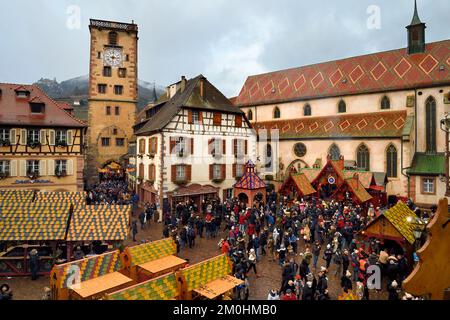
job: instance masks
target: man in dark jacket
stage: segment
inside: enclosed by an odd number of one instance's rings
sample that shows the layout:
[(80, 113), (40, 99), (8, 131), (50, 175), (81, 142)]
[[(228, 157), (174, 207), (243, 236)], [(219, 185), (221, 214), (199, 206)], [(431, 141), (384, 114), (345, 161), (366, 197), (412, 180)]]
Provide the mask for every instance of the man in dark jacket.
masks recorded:
[(341, 286), (342, 288), (345, 293), (348, 293), (349, 290), (352, 290), (352, 284), (351, 277), (352, 275), (350, 271), (348, 270), (347, 269), (345, 276), (344, 274), (341, 278)]
[(345, 249), (342, 256), (342, 265), (343, 269), (342, 271), (342, 275), (345, 276), (349, 267), (350, 261), (350, 256), (348, 250)]
[(319, 294), (323, 294), (328, 288), (328, 279), (326, 276), (326, 268), (322, 267), (321, 266), (321, 270), (319, 273), (319, 279), (317, 285), (317, 290)]
[(328, 269), (330, 265), (333, 254), (333, 252), (331, 248), (331, 245), (328, 244), (326, 249), (324, 253), (324, 259), (326, 262), (326, 268)]
[(32, 249), (29, 255), (29, 263), (31, 274), (31, 280), (36, 280), (38, 276), (37, 275), (37, 274), (39, 270), (39, 257), (38, 253), (36, 249)]
[(313, 259), (313, 264), (315, 271), (317, 268), (318, 258), (319, 258), (321, 250), (321, 246), (319, 241), (316, 241), (312, 249)]

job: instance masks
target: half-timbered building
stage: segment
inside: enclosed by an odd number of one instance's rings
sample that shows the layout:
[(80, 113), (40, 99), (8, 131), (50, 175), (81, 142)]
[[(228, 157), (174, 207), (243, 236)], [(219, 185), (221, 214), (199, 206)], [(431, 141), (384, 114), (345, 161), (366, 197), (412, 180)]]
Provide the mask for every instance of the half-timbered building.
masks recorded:
[(255, 161), (256, 135), (243, 112), (236, 107), (216, 88), (204, 77), (204, 76), (200, 75), (189, 80), (183, 77), (180, 81), (168, 87), (165, 97), (160, 98), (161, 101), (146, 110), (146, 119), (135, 126), (135, 133), (137, 137), (137, 170), (138, 190), (141, 201), (158, 201), (162, 204), (164, 197), (172, 204), (191, 199), (199, 205), (206, 198), (216, 196), (224, 198), (233, 196), (233, 186), (238, 178), (242, 176), (245, 164), (249, 159)]
[(19, 189), (28, 189), (44, 191), (83, 191), (84, 150), (84, 137), (86, 126), (82, 121), (77, 119), (66, 109), (67, 105), (60, 105), (45, 94), (41, 89), (34, 85), (0, 84), (0, 189), (14, 190)]

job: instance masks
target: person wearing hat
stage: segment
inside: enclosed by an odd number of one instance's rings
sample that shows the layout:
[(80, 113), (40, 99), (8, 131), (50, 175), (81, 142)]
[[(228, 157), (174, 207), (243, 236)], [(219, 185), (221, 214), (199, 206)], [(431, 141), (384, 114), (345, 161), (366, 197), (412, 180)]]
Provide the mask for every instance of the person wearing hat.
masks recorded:
[(82, 251), (80, 246), (77, 246), (75, 251), (74, 252), (74, 260), (80, 260), (84, 258), (85, 256), (84, 252)]
[(352, 275), (350, 271), (348, 270), (347, 270), (345, 275), (341, 277), (341, 286), (344, 292), (347, 293), (348, 293), (349, 290), (352, 290), (352, 283), (351, 279)]
[(324, 257), (323, 258), (326, 262), (326, 268), (328, 269), (330, 265), (333, 254), (333, 252), (330, 244), (328, 244), (324, 253)]
[(317, 283), (317, 290), (319, 294), (324, 294), (325, 290), (329, 289), (328, 288), (328, 279), (326, 275), (327, 271), (326, 267), (325, 269), (322, 265), (321, 270), (318, 275), (319, 275), (319, 277)]
[(398, 284), (396, 280), (394, 280), (389, 284), (387, 289), (388, 291), (388, 300), (399, 300), (398, 288)]
[(279, 261), (279, 265), (281, 266), (284, 265), (286, 254), (286, 249), (283, 243), (282, 242), (279, 249), (277, 249)]
[(292, 301), (297, 300), (297, 297), (296, 296), (291, 289), (287, 289), (285, 294), (283, 296), (281, 300), (288, 301)]
[(0, 287), (0, 300), (12, 300), (13, 293), (12, 292), (8, 284), (2, 284)]
[(271, 291), (270, 289), (267, 300), (280, 300), (280, 296), (279, 296), (278, 292), (272, 289)]
[(36, 249), (32, 249), (29, 254), (29, 263), (31, 274), (31, 280), (36, 280), (38, 277), (37, 272), (38, 274), (39, 268), (39, 257), (38, 252)]

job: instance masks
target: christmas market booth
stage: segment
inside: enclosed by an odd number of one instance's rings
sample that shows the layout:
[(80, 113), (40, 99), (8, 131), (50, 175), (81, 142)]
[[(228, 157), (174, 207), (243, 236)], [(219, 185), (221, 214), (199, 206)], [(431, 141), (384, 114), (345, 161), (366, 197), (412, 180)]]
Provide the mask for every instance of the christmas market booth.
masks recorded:
[(406, 253), (409, 261), (412, 261), (412, 254), (414, 250), (414, 245), (416, 240), (414, 234), (414, 225), (409, 221), (415, 221), (417, 217), (414, 212), (410, 210), (408, 206), (403, 202), (399, 201), (397, 204), (381, 214), (367, 225), (365, 229), (362, 233), (367, 240), (372, 238), (379, 239), (386, 248), (392, 249), (398, 253)]
[(245, 203), (250, 206), (254, 204), (257, 201), (266, 201), (266, 185), (264, 181), (259, 177), (255, 171), (255, 166), (250, 159), (245, 166), (244, 173), (240, 180), (234, 185), (234, 197), (238, 198), (241, 202)]
[(317, 190), (316, 194), (317, 198), (339, 201), (356, 204), (366, 208), (371, 204), (376, 204), (376, 206), (381, 206), (385, 204), (386, 200), (386, 195), (384, 191), (384, 186), (380, 185), (388, 180), (380, 178), (380, 175), (367, 171), (347, 170), (345, 166), (345, 161), (342, 156), (337, 160), (333, 160), (330, 155), (327, 158), (327, 162), (322, 169), (316, 168), (302, 168), (299, 172), (304, 174), (315, 190)]
[(101, 299), (105, 294), (119, 290), (132, 284), (133, 280), (119, 272), (123, 267), (121, 262), (119, 249), (115, 251), (79, 260), (64, 264), (54, 266), (50, 276), (50, 282), (53, 300), (90, 300)]
[(186, 265), (187, 261), (177, 257), (176, 254), (176, 244), (172, 238), (167, 238), (161, 240), (125, 248), (122, 256), (124, 268), (125, 268), (124, 273), (138, 283), (172, 272), (184, 267)]
[(230, 296), (235, 287), (243, 283), (243, 281), (232, 276), (232, 264), (227, 255), (223, 254), (223, 255), (218, 256), (183, 269), (176, 273), (176, 276), (181, 285), (181, 299), (184, 300), (206, 299), (213, 300), (219, 300), (226, 299), (226, 296)]
[(214, 199), (218, 197), (219, 188), (210, 185), (191, 184), (188, 186), (183, 185), (179, 187), (172, 192), (168, 192), (168, 199), (172, 209), (176, 208), (176, 205), (181, 202), (186, 203), (192, 200), (196, 204), (197, 208), (201, 208), (202, 203), (209, 200)]
[(128, 237), (131, 206), (112, 206), (108, 205), (90, 206), (85, 205), (84, 193), (67, 193), (3, 192), (0, 204), (0, 276), (26, 276), (31, 274), (29, 252), (35, 248), (40, 261), (38, 275), (48, 275), (54, 264), (66, 263), (72, 260), (74, 246), (79, 246), (84, 254), (94, 253), (99, 254), (112, 249), (117, 246)]
[(426, 228), (427, 238), (425, 243), (417, 252), (419, 260), (411, 274), (404, 280), (402, 285), (405, 291), (417, 297), (424, 297), (425, 299), (440, 300), (449, 300), (450, 276), (449, 251), (450, 235), (450, 216), (448, 208), (448, 200), (445, 198), (440, 200), (437, 212)]
[[(40, 267), (37, 275), (48, 275), (52, 267), (55, 260), (60, 257), (56, 256), (57, 248), (65, 242), (67, 225), (70, 218), (71, 203), (38, 203), (16, 202), (3, 202), (0, 202), (0, 240), (3, 244), (2, 253), (0, 253), (0, 276), (27, 276), (31, 274), (29, 253), (35, 248), (40, 258)], [(13, 245), (8, 248), (11, 243)]]
[(176, 280), (176, 277), (174, 273), (170, 273), (138, 284), (109, 294), (104, 298), (107, 300), (127, 300), (125, 301), (134, 300), (178, 300), (180, 296), (180, 290), (179, 285)]
[(303, 198), (307, 199), (307, 197), (314, 194), (317, 192), (312, 186), (306, 175), (303, 173), (298, 173), (292, 172), (282, 185), (280, 189), (280, 193), (285, 196), (292, 201), (299, 200)]

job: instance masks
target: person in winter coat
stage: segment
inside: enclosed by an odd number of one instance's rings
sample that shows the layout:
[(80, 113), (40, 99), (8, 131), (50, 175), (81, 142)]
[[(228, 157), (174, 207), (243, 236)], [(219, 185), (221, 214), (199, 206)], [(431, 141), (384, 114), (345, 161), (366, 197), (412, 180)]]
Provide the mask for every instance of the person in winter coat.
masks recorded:
[(398, 283), (394, 280), (389, 284), (387, 289), (388, 291), (388, 300), (399, 300), (398, 287)]
[(326, 268), (329, 269), (331, 261), (333, 254), (333, 250), (332, 252), (331, 246), (332, 245), (328, 244), (324, 253), (324, 259), (326, 262)]
[(326, 276), (326, 268), (322, 267), (321, 266), (321, 270), (319, 273), (319, 279), (317, 283), (317, 290), (319, 293), (320, 294), (324, 294), (325, 290), (329, 289), (328, 288), (328, 279)]
[(297, 298), (295, 294), (293, 293), (291, 289), (287, 289), (285, 294), (283, 296), (281, 300), (286, 301), (292, 301), (297, 300)]
[(138, 229), (137, 222), (136, 220), (133, 220), (131, 228), (132, 230), (133, 243), (134, 242), (138, 241), (136, 239), (136, 234), (138, 233)]
[(313, 283), (311, 281), (307, 281), (305, 287), (303, 288), (302, 299), (302, 300), (307, 301), (313, 301), (314, 299), (314, 292), (312, 288)]
[(347, 274), (347, 270), (348, 270), (350, 262), (350, 258), (348, 250), (345, 249), (343, 252), (342, 257), (342, 274), (343, 276)]
[(306, 260), (304, 259), (303, 259), (300, 265), (299, 270), (299, 274), (302, 280), (305, 279), (306, 279), (306, 277), (309, 272), (309, 268)]
[(313, 259), (313, 266), (316, 271), (317, 269), (317, 267), (318, 259), (320, 255), (321, 250), (321, 246), (319, 241), (316, 241), (312, 249)]
[(38, 252), (36, 249), (32, 249), (30, 253), (29, 254), (29, 262), (31, 273), (31, 280), (36, 280), (38, 277), (37, 273), (39, 272), (39, 262), (40, 258), (39, 257)]
[(341, 286), (344, 292), (347, 293), (348, 293), (349, 290), (352, 290), (352, 284), (351, 277), (352, 275), (350, 271), (348, 270), (347, 270), (345, 275), (341, 277)]
[(280, 297), (277, 291), (273, 290), (270, 290), (268, 296), (267, 300), (280, 300)]

